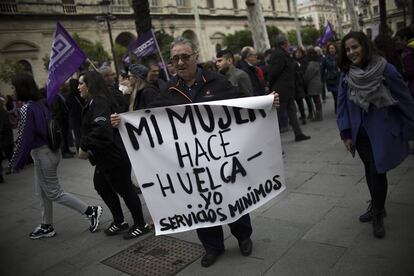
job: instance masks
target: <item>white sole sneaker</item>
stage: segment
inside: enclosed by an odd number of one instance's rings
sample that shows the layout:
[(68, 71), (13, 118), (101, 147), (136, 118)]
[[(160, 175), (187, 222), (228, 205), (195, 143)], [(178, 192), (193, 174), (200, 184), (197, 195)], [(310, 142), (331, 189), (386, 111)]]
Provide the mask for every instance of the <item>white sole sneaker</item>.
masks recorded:
[(42, 238), (50, 238), (55, 236), (57, 234), (55, 233), (57, 232), (54, 231), (44, 234), (36, 236), (30, 236), (30, 239), (34, 240)]
[(96, 223), (93, 228), (88, 229), (92, 232), (92, 233), (96, 231), (100, 223), (100, 219), (102, 215), (103, 211), (103, 208), (101, 206), (97, 206), (97, 211), (96, 209), (97, 214), (96, 219)]

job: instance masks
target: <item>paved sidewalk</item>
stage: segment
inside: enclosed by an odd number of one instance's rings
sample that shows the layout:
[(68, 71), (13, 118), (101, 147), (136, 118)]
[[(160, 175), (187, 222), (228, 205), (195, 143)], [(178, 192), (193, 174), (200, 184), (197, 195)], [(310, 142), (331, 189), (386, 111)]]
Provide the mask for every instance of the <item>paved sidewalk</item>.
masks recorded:
[[(212, 268), (202, 268), (198, 259), (176, 275), (182, 276), (203, 275), (354, 275), (414, 275), (414, 155), (388, 174), (389, 190), (386, 208), (388, 215), (385, 220), (387, 235), (382, 241), (373, 237), (371, 223), (359, 223), (358, 217), (367, 207), (368, 194), (360, 158), (353, 159), (347, 152), (339, 139), (333, 112), (332, 100), (328, 99), (325, 107), (325, 120), (321, 122), (312, 122), (302, 127), (305, 133), (312, 136), (311, 140), (295, 143), (292, 131), (282, 134), (287, 180), (287, 190), (274, 200), (252, 213), (253, 234), (252, 238), (254, 247), (252, 255), (244, 258), (239, 251), (237, 242), (225, 226), (226, 251)], [(121, 236), (107, 237), (102, 230), (109, 225), (111, 218), (109, 211), (93, 188), (92, 179), (93, 170), (87, 161), (75, 159), (63, 159), (58, 171), (63, 188), (77, 195), (90, 204), (101, 204), (104, 208), (103, 222), (99, 232), (91, 234), (88, 230), (88, 221), (72, 210), (55, 204), (54, 225), (58, 234), (55, 238), (31, 241), (27, 236), (38, 223), (40, 215), (38, 199), (34, 194), (33, 183), (33, 168), (29, 167), (18, 174), (6, 176), (6, 183), (0, 185), (0, 275), (127, 275), (101, 263), (101, 261), (134, 244), (138, 240), (124, 241)], [(198, 243), (195, 231), (172, 235), (176, 238)]]

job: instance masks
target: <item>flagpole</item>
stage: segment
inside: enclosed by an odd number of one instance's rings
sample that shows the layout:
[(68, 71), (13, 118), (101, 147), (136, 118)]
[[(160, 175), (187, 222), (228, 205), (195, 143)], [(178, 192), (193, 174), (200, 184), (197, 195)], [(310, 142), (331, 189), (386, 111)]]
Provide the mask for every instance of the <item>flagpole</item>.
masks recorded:
[(93, 63), (93, 62), (88, 58), (86, 59), (93, 68), (95, 71), (99, 71), (98, 70)]
[(168, 81), (170, 80), (166, 65), (164, 61), (163, 57), (161, 53), (160, 48), (159, 46), (153, 30), (154, 29), (151, 29), (152, 35), (154, 39), (156, 46), (158, 52), (162, 63), (163, 65), (163, 67), (166, 77)]

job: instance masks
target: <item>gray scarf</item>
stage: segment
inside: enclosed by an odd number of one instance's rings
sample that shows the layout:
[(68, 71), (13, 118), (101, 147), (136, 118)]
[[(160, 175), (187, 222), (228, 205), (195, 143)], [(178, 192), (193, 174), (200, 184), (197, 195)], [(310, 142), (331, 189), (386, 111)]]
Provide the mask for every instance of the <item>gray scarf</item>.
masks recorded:
[(398, 102), (391, 96), (388, 88), (384, 84), (384, 80), (383, 73), (388, 62), (383, 58), (379, 56), (375, 56), (364, 70), (352, 64), (348, 73), (345, 77), (345, 81), (348, 86), (348, 98), (367, 112), (368, 112), (369, 107), (371, 103), (378, 108), (394, 105)]

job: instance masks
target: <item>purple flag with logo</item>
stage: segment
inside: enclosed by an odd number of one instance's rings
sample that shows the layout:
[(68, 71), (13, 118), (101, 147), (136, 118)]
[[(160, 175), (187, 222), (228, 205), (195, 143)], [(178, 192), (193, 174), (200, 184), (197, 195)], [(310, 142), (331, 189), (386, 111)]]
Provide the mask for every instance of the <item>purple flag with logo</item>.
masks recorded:
[(331, 23), (328, 21), (327, 25), (324, 32), (323, 36), (319, 37), (316, 43), (319, 47), (320, 46), (327, 43), (326, 42), (331, 38), (334, 37), (335, 33), (333, 30)]
[(53, 100), (62, 84), (77, 71), (80, 66), (87, 58), (84, 52), (79, 47), (73, 39), (59, 22), (57, 22), (57, 27), (54, 36), (50, 58), (48, 71), (47, 90), (47, 99), (49, 104), (52, 104)]
[(153, 37), (153, 33), (151, 30), (142, 34), (137, 40), (133, 42), (128, 46), (128, 50), (133, 53), (140, 59), (152, 53), (157, 52), (156, 40), (154, 36)]

